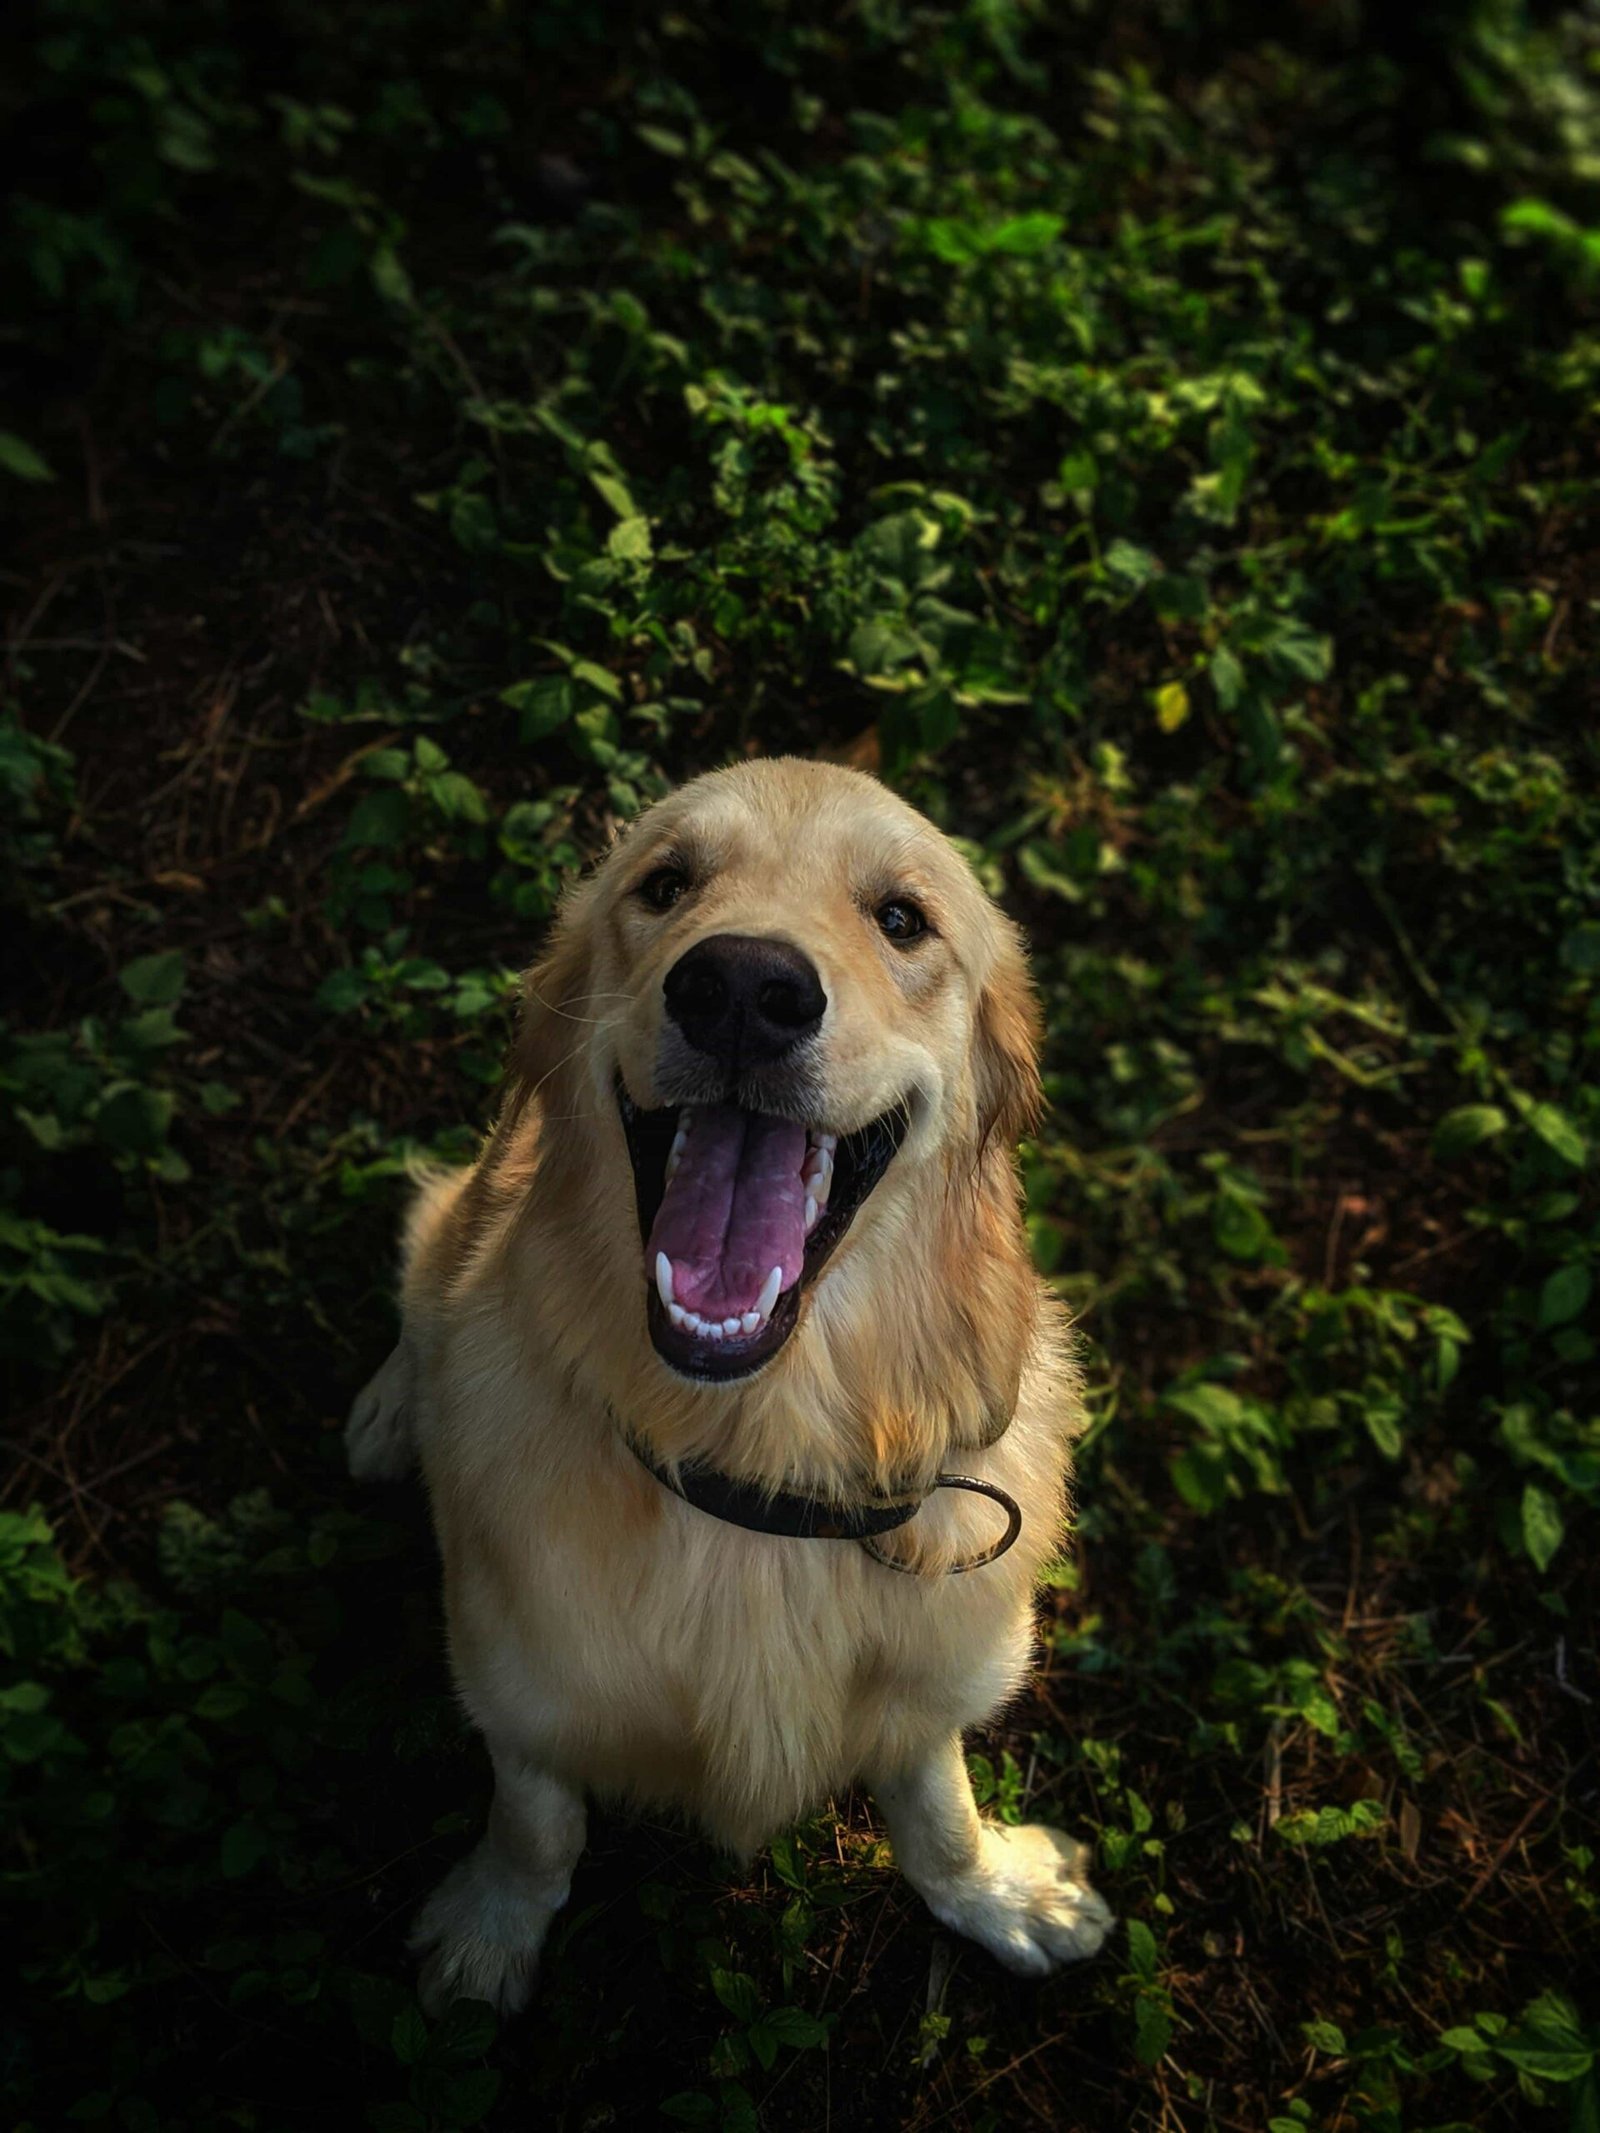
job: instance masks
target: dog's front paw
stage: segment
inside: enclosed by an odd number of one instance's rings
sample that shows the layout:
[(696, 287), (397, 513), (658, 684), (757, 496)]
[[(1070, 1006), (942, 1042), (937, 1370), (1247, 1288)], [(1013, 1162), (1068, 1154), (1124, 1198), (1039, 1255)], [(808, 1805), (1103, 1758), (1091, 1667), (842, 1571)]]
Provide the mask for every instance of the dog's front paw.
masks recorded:
[(1108, 1906), (1087, 1881), (1088, 1847), (1044, 1824), (1007, 1825), (986, 1823), (977, 1865), (928, 1896), (931, 1909), (943, 1924), (986, 1947), (1002, 1964), (1019, 1975), (1038, 1977), (1097, 1953), (1116, 1922)]
[(351, 1476), (362, 1481), (399, 1480), (409, 1471), (415, 1458), (412, 1429), (413, 1365), (403, 1340), (355, 1399), (345, 1430), (345, 1448)]
[(418, 1996), (427, 2015), (435, 2018), (455, 1999), (487, 2001), (502, 2017), (517, 2013), (528, 2004), (536, 1979), (539, 1953), (556, 1906), (516, 1887), (488, 1845), (483, 1845), (453, 1869), (425, 1903), (409, 1939), (411, 1952), (424, 1958), (418, 1981)]

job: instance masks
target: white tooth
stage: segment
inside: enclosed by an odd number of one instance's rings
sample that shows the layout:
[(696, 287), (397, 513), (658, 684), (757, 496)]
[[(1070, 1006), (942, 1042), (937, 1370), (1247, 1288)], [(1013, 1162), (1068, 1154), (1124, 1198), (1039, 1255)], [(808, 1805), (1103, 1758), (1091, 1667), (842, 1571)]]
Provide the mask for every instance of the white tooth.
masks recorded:
[(681, 1328), (688, 1328), (691, 1316), (683, 1307), (673, 1304), (667, 1307), (672, 1324)]
[(838, 1136), (830, 1133), (819, 1133), (816, 1137), (816, 1146), (831, 1157), (838, 1147)]
[(782, 1266), (775, 1266), (771, 1271), (758, 1297), (755, 1308), (762, 1319), (769, 1317), (775, 1305), (782, 1286)]
[(722, 1321), (722, 1331), (725, 1335), (732, 1336), (738, 1334), (741, 1329), (741, 1316), (736, 1314), (729, 1316)]
[(675, 1301), (673, 1268), (669, 1257), (663, 1252), (657, 1252), (655, 1263), (655, 1280), (661, 1303), (670, 1308)]
[(804, 1205), (804, 1224), (807, 1234), (813, 1228), (818, 1218), (818, 1203), (814, 1196), (808, 1195)]
[(740, 1326), (743, 1333), (748, 1334), (755, 1332), (762, 1323), (761, 1313), (753, 1309), (743, 1314), (740, 1320)]
[(720, 1322), (702, 1321), (698, 1329), (702, 1336), (710, 1339), (719, 1340), (723, 1338), (723, 1329)]

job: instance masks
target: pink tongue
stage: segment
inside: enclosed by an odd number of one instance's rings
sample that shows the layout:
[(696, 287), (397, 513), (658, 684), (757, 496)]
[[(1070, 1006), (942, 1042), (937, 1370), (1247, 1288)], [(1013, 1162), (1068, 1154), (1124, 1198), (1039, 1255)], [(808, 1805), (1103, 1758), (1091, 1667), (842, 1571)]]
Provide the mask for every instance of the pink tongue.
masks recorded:
[(806, 1128), (788, 1121), (727, 1106), (697, 1105), (688, 1110), (688, 1136), (675, 1174), (667, 1186), (646, 1247), (647, 1274), (654, 1284), (657, 1253), (665, 1253), (672, 1263), (675, 1301), (705, 1318), (722, 1318), (752, 1310), (774, 1266), (781, 1268), (781, 1289), (788, 1289), (801, 1275), (805, 1241), (803, 1167), (807, 1149)]

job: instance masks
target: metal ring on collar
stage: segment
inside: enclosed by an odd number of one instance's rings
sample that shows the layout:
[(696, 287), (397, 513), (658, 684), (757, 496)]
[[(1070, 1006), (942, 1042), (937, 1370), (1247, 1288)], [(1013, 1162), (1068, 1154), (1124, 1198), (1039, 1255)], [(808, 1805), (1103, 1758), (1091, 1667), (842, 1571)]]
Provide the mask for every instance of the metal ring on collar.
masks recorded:
[[(941, 1473), (933, 1480), (932, 1489), (951, 1488), (985, 1496), (1002, 1507), (1007, 1513), (1007, 1527), (1001, 1538), (986, 1551), (948, 1566), (943, 1575), (957, 1575), (986, 1566), (1005, 1554), (1017, 1540), (1022, 1524), (1022, 1512), (1014, 1498), (994, 1484), (969, 1476)], [(862, 1538), (858, 1543), (875, 1561), (892, 1570), (913, 1575), (920, 1574), (915, 1562), (902, 1562), (884, 1554), (871, 1538)]]

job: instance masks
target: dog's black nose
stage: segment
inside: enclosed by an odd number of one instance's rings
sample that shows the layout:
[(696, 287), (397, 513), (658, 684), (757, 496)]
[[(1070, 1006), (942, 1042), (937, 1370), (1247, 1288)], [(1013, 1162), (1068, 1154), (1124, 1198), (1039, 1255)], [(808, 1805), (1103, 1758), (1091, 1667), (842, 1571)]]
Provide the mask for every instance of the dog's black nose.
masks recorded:
[(703, 939), (683, 955), (664, 978), (664, 995), (668, 1013), (695, 1049), (738, 1069), (771, 1061), (816, 1032), (828, 1004), (815, 967), (799, 949), (784, 941), (726, 934)]

